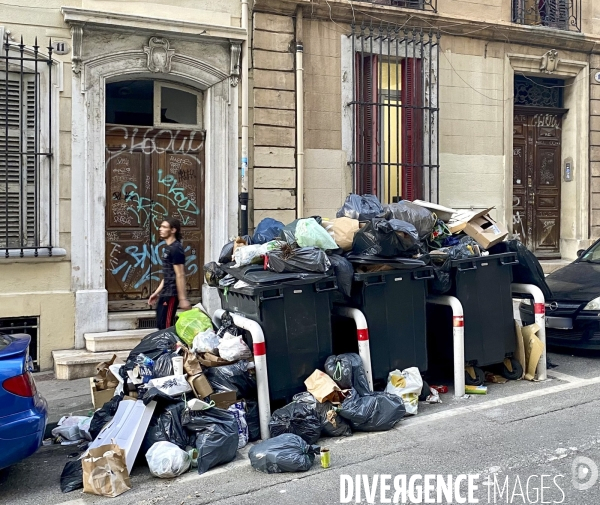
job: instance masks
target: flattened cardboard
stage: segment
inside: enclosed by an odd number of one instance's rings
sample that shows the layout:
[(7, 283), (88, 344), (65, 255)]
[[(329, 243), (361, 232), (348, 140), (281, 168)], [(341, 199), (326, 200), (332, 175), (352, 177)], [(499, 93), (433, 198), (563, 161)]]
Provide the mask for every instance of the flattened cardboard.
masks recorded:
[(204, 374), (200, 373), (190, 377), (189, 376), (187, 380), (190, 385), (191, 386), (195, 396), (199, 399), (203, 399), (211, 395), (214, 391), (211, 386), (208, 380)]
[(480, 211), (466, 210), (461, 210), (452, 215), (451, 219), (448, 223), (448, 228), (451, 233), (457, 233), (464, 230), (466, 227), (468, 222), (476, 218), (481, 217), (489, 213), (494, 207), (486, 209)]
[(212, 367), (228, 365), (232, 364), (235, 362), (230, 362), (222, 358), (211, 353), (197, 353), (198, 360), (203, 366), (208, 367)]
[(418, 205), (427, 209), (436, 214), (438, 218), (445, 222), (448, 222), (456, 212), (456, 210), (436, 204), (431, 202), (420, 200), (413, 200), (412, 203)]
[(228, 409), (228, 407), (236, 403), (237, 399), (237, 395), (234, 391), (232, 392), (226, 392), (214, 393), (210, 396), (210, 400), (215, 402), (215, 406), (222, 409)]

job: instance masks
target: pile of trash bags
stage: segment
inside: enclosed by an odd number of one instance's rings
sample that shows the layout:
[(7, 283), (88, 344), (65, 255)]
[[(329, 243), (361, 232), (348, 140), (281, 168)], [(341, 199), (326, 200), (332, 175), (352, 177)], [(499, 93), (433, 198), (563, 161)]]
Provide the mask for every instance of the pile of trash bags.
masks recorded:
[[(235, 326), (229, 313), (223, 314), (220, 328), (215, 328), (211, 320), (200, 306), (180, 314), (174, 327), (149, 334), (131, 351), (124, 363), (102, 363), (97, 366), (116, 384), (115, 395), (90, 417), (74, 416), (62, 418), (52, 435), (63, 441), (83, 440), (89, 445), (79, 460), (67, 462), (61, 477), (61, 488), (64, 493), (83, 488), (85, 492), (114, 497), (130, 488), (129, 473), (134, 460), (145, 461), (154, 477), (166, 479), (176, 477), (193, 468), (202, 474), (214, 467), (236, 459), (237, 450), (260, 437), (256, 382), (252, 352), (245, 341), (243, 331)], [(110, 472), (123, 476), (118, 487), (99, 485), (102, 479), (90, 478), (91, 472)], [(102, 455), (104, 467), (91, 469), (99, 458), (90, 456), (105, 449)], [(118, 447), (113, 445), (125, 436), (130, 437)], [(139, 415), (130, 414), (135, 410)]]

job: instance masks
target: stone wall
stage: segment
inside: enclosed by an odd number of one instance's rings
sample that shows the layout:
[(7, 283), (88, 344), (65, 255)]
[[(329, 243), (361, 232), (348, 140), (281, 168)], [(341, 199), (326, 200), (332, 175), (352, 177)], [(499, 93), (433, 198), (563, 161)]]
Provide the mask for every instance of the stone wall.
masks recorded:
[[(591, 239), (596, 239), (600, 238), (600, 83), (596, 82), (594, 76), (596, 72), (592, 72), (590, 79), (590, 173), (591, 227)], [(594, 68), (600, 67), (600, 55), (592, 55), (590, 64)]]

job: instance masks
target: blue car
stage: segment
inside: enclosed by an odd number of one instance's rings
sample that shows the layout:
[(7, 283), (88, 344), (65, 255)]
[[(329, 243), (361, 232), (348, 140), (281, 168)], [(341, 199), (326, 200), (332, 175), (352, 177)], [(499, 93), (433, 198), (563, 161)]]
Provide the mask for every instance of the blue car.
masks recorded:
[(47, 421), (47, 402), (38, 392), (32, 374), (32, 362), (28, 352), (31, 336), (24, 334), (18, 334), (12, 335), (0, 334), (0, 469), (5, 468), (35, 453), (42, 443)]

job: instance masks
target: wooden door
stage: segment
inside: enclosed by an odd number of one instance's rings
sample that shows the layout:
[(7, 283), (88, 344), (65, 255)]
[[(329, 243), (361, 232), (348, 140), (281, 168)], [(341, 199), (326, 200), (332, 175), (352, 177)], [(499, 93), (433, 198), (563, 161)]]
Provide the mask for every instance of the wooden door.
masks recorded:
[(182, 224), (182, 242), (186, 255), (185, 271), (188, 296), (192, 301), (199, 299), (201, 294), (204, 241), (204, 133), (196, 131), (166, 130), (139, 127), (109, 126), (106, 133), (106, 285), (108, 292), (110, 310), (137, 310), (149, 308), (145, 302), (160, 282), (162, 270), (162, 250), (164, 245), (159, 236), (159, 226), (165, 217), (176, 217)]
[(514, 117), (513, 144), (513, 232), (519, 235), (523, 243), (539, 257), (550, 258), (560, 257), (560, 201), (561, 179), (561, 142), (562, 110), (547, 110), (541, 109), (530, 111), (516, 109)]

